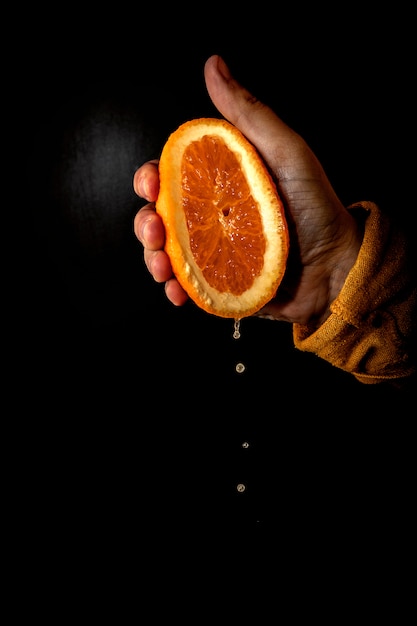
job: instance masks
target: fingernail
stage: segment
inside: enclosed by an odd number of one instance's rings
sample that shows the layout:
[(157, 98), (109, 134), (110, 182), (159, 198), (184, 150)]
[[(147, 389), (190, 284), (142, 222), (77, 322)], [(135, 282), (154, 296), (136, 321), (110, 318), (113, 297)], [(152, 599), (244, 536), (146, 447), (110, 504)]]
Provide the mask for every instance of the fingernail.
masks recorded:
[(146, 198), (146, 178), (142, 175), (141, 175), (138, 180), (138, 186), (140, 194), (142, 197)]
[(140, 173), (139, 172), (139, 168), (136, 170), (134, 174), (133, 181), (133, 185), (134, 189), (138, 196), (143, 197), (142, 189), (143, 185), (142, 177)]
[(149, 182), (148, 177), (144, 174), (142, 174), (138, 179), (138, 185), (140, 196), (148, 200), (150, 199), (150, 195)]
[(151, 215), (143, 221), (139, 234), (139, 238), (142, 244), (145, 245), (146, 243), (146, 235), (145, 230), (146, 232), (149, 223), (152, 219)]

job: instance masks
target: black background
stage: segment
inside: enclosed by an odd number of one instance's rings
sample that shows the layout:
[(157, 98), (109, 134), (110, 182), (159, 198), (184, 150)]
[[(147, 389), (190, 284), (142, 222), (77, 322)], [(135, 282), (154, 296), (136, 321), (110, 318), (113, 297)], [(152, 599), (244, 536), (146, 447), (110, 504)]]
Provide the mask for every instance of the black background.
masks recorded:
[[(18, 168), (21, 173), (19, 217), (25, 218), (16, 243), (19, 258), (17, 359), (12, 367), (15, 425), (16, 471), (21, 475), (22, 529), (29, 552), (39, 550), (39, 536), (51, 559), (73, 563), (75, 558), (103, 564), (110, 555), (138, 553), (143, 536), (156, 530), (166, 539), (181, 531), (201, 549), (201, 531), (278, 528), (282, 548), (308, 550), (319, 544), (344, 559), (355, 558), (364, 546), (376, 556), (381, 539), (401, 542), (398, 529), (411, 525), (410, 474), (415, 464), (411, 438), (412, 395), (363, 384), (313, 356), (294, 350), (290, 326), (252, 318), (242, 322), (240, 340), (232, 339), (233, 322), (212, 317), (190, 305), (177, 309), (166, 300), (162, 285), (155, 284), (144, 266), (142, 248), (133, 235), (133, 217), (143, 202), (133, 193), (132, 178), (138, 164), (157, 157), (168, 134), (187, 118), (217, 115), (204, 87), (203, 64), (210, 54), (221, 53), (237, 78), (310, 142), (344, 203), (370, 199), (410, 224), (415, 205), (414, 141), (415, 137), (414, 44), (406, 16), (377, 13), (367, 19), (352, 5), (333, 14), (312, 9), (271, 15), (264, 9), (246, 16), (208, 7), (184, 21), (177, 8), (90, 14), (51, 15), (25, 14), (25, 25), (16, 29), (16, 40), (25, 53), (14, 75), (18, 85), (16, 109), (21, 140)], [(234, 371), (239, 360), (247, 367), (242, 375)], [(239, 481), (248, 487), (243, 495), (235, 490)], [(245, 439), (252, 444), (246, 452), (240, 446)]]

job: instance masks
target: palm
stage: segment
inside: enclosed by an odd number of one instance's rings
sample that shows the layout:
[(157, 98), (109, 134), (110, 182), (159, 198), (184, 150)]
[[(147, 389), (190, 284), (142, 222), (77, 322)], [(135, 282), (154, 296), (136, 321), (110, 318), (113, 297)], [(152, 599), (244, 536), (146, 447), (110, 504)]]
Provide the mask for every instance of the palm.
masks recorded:
[[(306, 323), (315, 317), (319, 318), (328, 311), (330, 286), (337, 255), (343, 254), (345, 235), (349, 233), (352, 219), (335, 194), (319, 162), (303, 140), (291, 132), (291, 137), (286, 135), (287, 144), (281, 143), (282, 148), (277, 159), (279, 166), (269, 160), (269, 164), (276, 177), (280, 194), (285, 204), (290, 232), (290, 254), (284, 279), (275, 298), (262, 310), (262, 314), (278, 319), (291, 322)], [(264, 157), (269, 153), (259, 148)]]

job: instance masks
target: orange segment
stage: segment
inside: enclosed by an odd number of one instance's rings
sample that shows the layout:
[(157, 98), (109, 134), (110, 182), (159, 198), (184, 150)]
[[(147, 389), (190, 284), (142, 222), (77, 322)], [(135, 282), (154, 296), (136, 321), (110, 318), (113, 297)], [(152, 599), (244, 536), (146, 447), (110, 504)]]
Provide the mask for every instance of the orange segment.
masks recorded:
[[(207, 282), (221, 292), (229, 292), (235, 295), (239, 295), (246, 291), (253, 283), (254, 278), (262, 272), (265, 247), (261, 217), (235, 154), (227, 146), (220, 136), (204, 136), (199, 142), (194, 141), (185, 149), (182, 166), (183, 196), (183, 206), (187, 223), (192, 253)], [(248, 269), (242, 274), (241, 267)]]
[(197, 305), (208, 312), (219, 316), (240, 319), (256, 312), (273, 297), (283, 277), (288, 254), (289, 240), (283, 206), (272, 178), (256, 150), (234, 126), (224, 120), (209, 118), (202, 118), (186, 122), (170, 135), (162, 151), (159, 164), (160, 189), (155, 208), (163, 219), (166, 232), (165, 248), (170, 257), (174, 273), (180, 283)]

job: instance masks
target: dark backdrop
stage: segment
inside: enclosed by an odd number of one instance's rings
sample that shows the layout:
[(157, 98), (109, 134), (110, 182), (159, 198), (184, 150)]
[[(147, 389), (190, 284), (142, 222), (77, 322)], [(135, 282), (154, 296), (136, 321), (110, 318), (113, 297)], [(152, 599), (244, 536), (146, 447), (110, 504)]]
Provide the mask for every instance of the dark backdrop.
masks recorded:
[[(208, 316), (190, 304), (180, 309), (172, 306), (144, 267), (142, 249), (132, 233), (133, 217), (143, 202), (133, 194), (132, 178), (137, 165), (158, 155), (168, 134), (187, 118), (217, 115), (205, 91), (203, 63), (211, 53), (222, 53), (236, 76), (311, 143), (344, 203), (370, 199), (409, 222), (414, 208), (414, 175), (409, 164), (414, 137), (412, 41), (404, 30), (407, 20), (382, 15), (368, 22), (351, 8), (325, 20), (318, 13), (272, 17), (264, 14), (239, 22), (223, 13), (199, 18), (182, 27), (168, 15), (156, 25), (155, 16), (122, 14), (95, 21), (82, 16), (65, 18), (65, 27), (56, 16), (50, 29), (32, 29), (21, 68), (20, 124), (24, 132), (24, 227), (18, 240), (24, 262), (19, 289), (19, 393), (15, 394), (14, 411), (20, 416), (17, 446), (28, 464), (23, 464), (24, 508), (64, 559), (86, 544), (91, 559), (103, 561), (102, 542), (106, 536), (107, 552), (141, 549), (137, 534), (159, 529), (164, 537), (175, 529), (260, 527), (279, 522), (283, 549), (294, 535), (307, 551), (319, 541), (346, 559), (366, 535), (368, 549), (376, 551), (392, 511), (405, 527), (409, 523), (410, 397), (378, 386), (365, 386), (311, 355), (294, 351), (290, 326), (252, 318), (242, 322), (240, 340), (232, 339), (233, 322)], [(390, 35), (401, 28), (404, 35), (394, 43)], [(237, 361), (246, 365), (243, 375), (235, 372)], [(241, 482), (247, 486), (243, 495), (235, 487)]]

